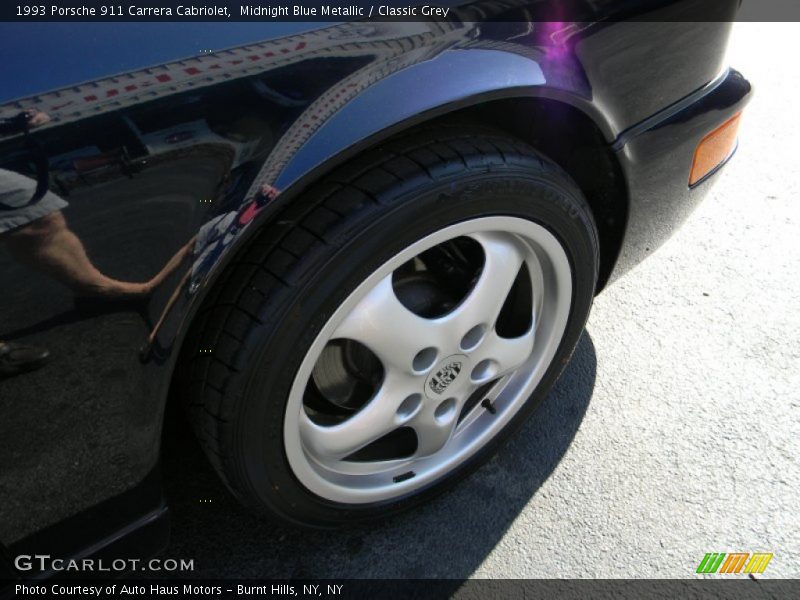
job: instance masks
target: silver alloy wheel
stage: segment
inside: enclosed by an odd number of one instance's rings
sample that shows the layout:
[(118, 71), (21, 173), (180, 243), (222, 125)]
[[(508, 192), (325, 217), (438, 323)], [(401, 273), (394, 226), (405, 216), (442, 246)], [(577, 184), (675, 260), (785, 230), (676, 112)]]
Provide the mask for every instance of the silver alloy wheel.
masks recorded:
[[(511, 419), (531, 395), (550, 364), (563, 336), (571, 308), (572, 282), (569, 260), (557, 239), (545, 227), (521, 218), (499, 216), (473, 219), (443, 229), (416, 242), (389, 260), (357, 287), (328, 320), (309, 349), (295, 377), (287, 403), (284, 424), (284, 444), (290, 467), (301, 484), (318, 496), (341, 503), (360, 504), (397, 498), (435, 481), (458, 466), (489, 442)], [(404, 264), (437, 245), (463, 236), (479, 242), (485, 259), (476, 281), (464, 298), (448, 313), (431, 319), (417, 315), (400, 302), (392, 285), (392, 274)], [(383, 376), (374, 394), (359, 410), (341, 422), (329, 426), (311, 420), (303, 400), (315, 366), (328, 342), (341, 339), (354, 340), (367, 348), (380, 360)], [(500, 337), (494, 326), (523, 264), (530, 279), (533, 313), (529, 330), (517, 338)], [(399, 427), (412, 428), (418, 443), (413, 455), (393, 460), (362, 461), (346, 460), (357, 451)], [(490, 382), (479, 403), (467, 412), (464, 407), (468, 397)]]

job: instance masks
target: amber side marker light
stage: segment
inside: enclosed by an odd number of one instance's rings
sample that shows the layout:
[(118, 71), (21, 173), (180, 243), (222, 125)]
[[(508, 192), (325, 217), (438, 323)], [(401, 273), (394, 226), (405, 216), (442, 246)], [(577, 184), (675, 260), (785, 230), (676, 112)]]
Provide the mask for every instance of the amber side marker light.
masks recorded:
[(735, 148), (741, 113), (738, 113), (703, 138), (699, 143), (695, 151), (689, 178), (689, 186), (696, 184), (722, 164), (731, 154)]

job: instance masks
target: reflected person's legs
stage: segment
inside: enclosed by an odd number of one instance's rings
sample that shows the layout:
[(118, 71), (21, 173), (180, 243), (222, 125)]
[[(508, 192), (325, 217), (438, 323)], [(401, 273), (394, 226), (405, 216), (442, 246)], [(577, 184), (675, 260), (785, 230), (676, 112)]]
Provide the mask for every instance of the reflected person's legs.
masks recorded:
[(183, 289), (189, 281), (191, 277), (191, 272), (187, 272), (173, 291), (164, 308), (157, 322), (154, 326), (148, 337), (147, 344), (150, 345), (154, 343), (156, 336), (160, 330), (167, 316), (174, 305), (177, 301)]
[[(162, 311), (157, 322), (148, 336), (147, 347), (152, 345), (168, 314), (178, 299), (180, 294), (191, 278), (191, 268), (181, 279), (174, 289)], [(171, 273), (175, 270), (188, 255), (193, 251), (198, 236), (193, 236), (185, 245), (181, 247), (162, 269), (161, 272), (154, 277), (151, 282), (158, 281), (157, 286)]]
[(55, 211), (7, 234), (3, 239), (7, 247), (16, 260), (51, 276), (71, 289), (79, 295), (114, 298), (144, 296), (151, 292), (155, 284), (150, 282), (138, 283), (118, 281), (103, 274), (92, 264), (79, 238), (69, 229), (61, 211)]
[(155, 276), (147, 283), (154, 289), (161, 285), (167, 277), (175, 271), (180, 265), (183, 260), (193, 251), (197, 236), (193, 236), (189, 241), (176, 251), (176, 252)]
[[(197, 237), (192, 238), (178, 250), (154, 277), (145, 283), (133, 283), (116, 280), (101, 273), (90, 261), (80, 240), (68, 227), (62, 213), (56, 211), (8, 233), (1, 238), (16, 260), (47, 274), (64, 284), (79, 295), (112, 299), (146, 297), (179, 267), (181, 263), (193, 249)], [(0, 378), (36, 369), (46, 363), (49, 358), (49, 351), (35, 346), (0, 340)], [(162, 312), (157, 323), (148, 337), (148, 345), (152, 344), (156, 334), (189, 278), (191, 273), (187, 273), (177, 285)]]

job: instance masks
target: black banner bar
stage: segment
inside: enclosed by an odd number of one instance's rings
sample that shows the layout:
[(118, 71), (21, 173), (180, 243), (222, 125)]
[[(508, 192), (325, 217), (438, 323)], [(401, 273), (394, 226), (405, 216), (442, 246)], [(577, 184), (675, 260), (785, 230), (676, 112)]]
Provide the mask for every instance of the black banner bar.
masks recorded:
[(327, 600), (395, 599), (432, 600), (451, 598), (482, 600), (487, 598), (520, 599), (526, 600), (559, 598), (580, 600), (599, 599), (648, 600), (653, 599), (778, 600), (800, 597), (800, 580), (756, 580), (743, 576), (735, 579), (657, 580), (494, 580), (480, 579), (458, 580), (157, 580), (137, 579), (115, 580), (72, 580), (14, 583), (1, 589), (11, 598), (117, 598), (248, 599), (278, 598), (304, 600), (318, 599)]
[(741, 21), (800, 21), (800, 3), (796, 0), (432, 0), (379, 0), (375, 2), (359, 0), (31, 0), (4, 0), (0, 5), (0, 22), (113, 22), (134, 21), (157, 22), (336, 22), (369, 19), (379, 21), (455, 20), (460, 21), (555, 21), (587, 22), (629, 20), (686, 22)]

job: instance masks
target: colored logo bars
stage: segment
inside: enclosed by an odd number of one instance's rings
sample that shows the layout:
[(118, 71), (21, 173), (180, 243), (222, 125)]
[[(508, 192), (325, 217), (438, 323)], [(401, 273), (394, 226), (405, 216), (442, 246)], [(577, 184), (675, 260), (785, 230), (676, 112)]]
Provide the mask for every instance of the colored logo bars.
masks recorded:
[(696, 570), (697, 573), (709, 574), (718, 573), (722, 574), (757, 573), (763, 573), (773, 556), (773, 553), (706, 553)]

